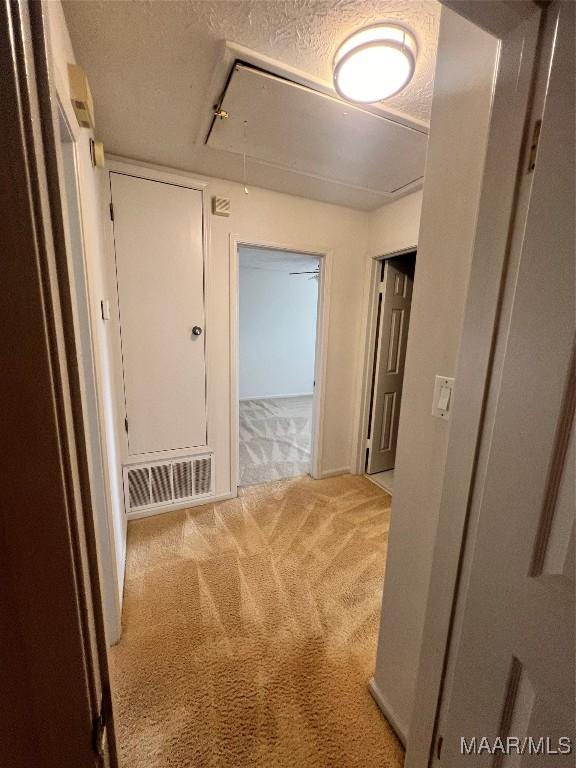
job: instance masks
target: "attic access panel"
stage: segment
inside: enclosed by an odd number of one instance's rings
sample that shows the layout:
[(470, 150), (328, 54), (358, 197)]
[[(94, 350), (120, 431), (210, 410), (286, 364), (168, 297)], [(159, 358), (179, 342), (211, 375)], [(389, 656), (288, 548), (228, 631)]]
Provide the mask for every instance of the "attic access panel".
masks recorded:
[(214, 119), (206, 143), (211, 148), (242, 154), (273, 166), (344, 185), (365, 189), (390, 196), (423, 177), (428, 133), (406, 126), (288, 80), (236, 61), (219, 107), (230, 115), (227, 119)]

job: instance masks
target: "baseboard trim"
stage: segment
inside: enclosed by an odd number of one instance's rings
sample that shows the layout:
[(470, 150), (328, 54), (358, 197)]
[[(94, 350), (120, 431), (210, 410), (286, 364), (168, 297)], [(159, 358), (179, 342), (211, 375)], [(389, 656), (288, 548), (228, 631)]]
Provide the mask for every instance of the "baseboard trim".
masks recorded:
[(407, 729), (406, 724), (402, 723), (392, 708), (386, 700), (373, 677), (368, 681), (368, 689), (379, 708), (402, 744), (406, 749), (407, 739)]
[(304, 393), (299, 393), (268, 395), (261, 395), (250, 397), (240, 397), (238, 401), (243, 402), (253, 400), (285, 399), (291, 398), (302, 397), (313, 397), (314, 392), (302, 392)]
[(324, 479), (345, 474), (350, 474), (350, 467), (345, 467), (341, 468), (322, 471), (316, 479)]
[(237, 497), (237, 493), (228, 492), (227, 493), (195, 500), (190, 500), (177, 504), (157, 508), (149, 509), (142, 511), (127, 512), (126, 516), (128, 521), (135, 520), (168, 513), (198, 506), (229, 500)]
[(365, 472), (363, 476), (371, 482), (389, 495), (391, 496), (393, 495), (392, 490), (388, 488), (382, 484), (378, 482), (370, 475), (366, 473)]

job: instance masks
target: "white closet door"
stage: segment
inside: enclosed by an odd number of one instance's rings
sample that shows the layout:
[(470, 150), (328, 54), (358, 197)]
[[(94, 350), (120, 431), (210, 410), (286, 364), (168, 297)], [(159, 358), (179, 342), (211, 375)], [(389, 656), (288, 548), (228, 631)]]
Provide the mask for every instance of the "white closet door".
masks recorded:
[(204, 278), (202, 232), (202, 194), (197, 190), (117, 173), (110, 173), (114, 216), (114, 237), (118, 286), (125, 397), (128, 432), (129, 455), (206, 445), (206, 402), (204, 324)]

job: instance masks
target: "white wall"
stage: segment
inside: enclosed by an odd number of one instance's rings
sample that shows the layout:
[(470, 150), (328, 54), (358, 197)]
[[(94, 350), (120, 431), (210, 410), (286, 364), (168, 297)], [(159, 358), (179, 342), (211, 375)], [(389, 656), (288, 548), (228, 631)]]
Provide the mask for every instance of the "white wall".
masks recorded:
[(288, 395), (313, 394), (318, 291), (318, 281), (307, 275), (290, 275), (289, 271), (311, 269), (319, 262), (297, 262), (290, 267), (285, 261), (282, 269), (266, 269), (243, 266), (244, 249), (240, 248), (239, 290), (239, 393), (241, 399)]
[(418, 240), (423, 191), (419, 190), (373, 211), (370, 215), (369, 246), (369, 253), (370, 257), (381, 256), (415, 246)]
[(369, 213), (368, 242), (367, 258), (363, 266), (364, 274), (364, 293), (362, 299), (362, 317), (359, 329), (359, 347), (363, 352), (356, 371), (356, 385), (353, 406), (354, 411), (353, 456), (353, 470), (360, 473), (364, 472), (365, 456), (365, 444), (369, 418), (370, 398), (366, 378), (371, 376), (375, 335), (377, 307), (374, 300), (377, 278), (374, 259), (394, 252), (413, 248), (417, 245), (422, 199), (422, 191), (418, 190)]
[[(439, 46), (421, 218), (397, 451), (389, 547), (374, 681), (376, 694), (402, 736), (407, 736), (412, 709), (447, 445), (449, 423), (430, 415), (435, 374), (454, 375), (462, 326), (488, 126), (490, 100), (497, 46), (494, 39), (444, 7), (441, 16)], [(401, 242), (395, 237), (387, 240), (383, 229), (380, 237), (386, 248)]]
[(209, 311), (207, 321), (207, 331), (212, 339), (208, 358), (208, 374), (213, 383), (213, 411), (209, 414), (214, 436), (214, 447), (217, 453), (216, 476), (216, 491), (222, 493), (229, 489), (230, 477), (230, 343), (230, 307), (229, 284), (230, 236), (235, 234), (243, 242), (277, 245), (291, 251), (330, 252), (332, 263), (331, 298), (327, 346), (327, 371), (321, 472), (326, 473), (350, 469), (353, 425), (353, 403), (355, 391), (355, 373), (359, 351), (359, 325), (363, 291), (363, 274), (358, 265), (363, 263), (367, 249), (367, 213), (252, 187), (245, 195), (242, 185), (222, 180), (208, 179), (208, 196), (217, 195), (231, 198), (231, 217), (211, 217), (211, 246), (208, 282)]
[[(215, 452), (215, 495), (220, 498), (231, 492), (231, 367), (231, 318), (230, 271), (232, 238), (244, 243), (283, 249), (295, 253), (307, 252), (327, 254), (332, 265), (329, 320), (327, 330), (326, 373), (321, 475), (349, 471), (351, 466), (357, 369), (360, 345), (359, 327), (363, 300), (363, 271), (367, 250), (368, 213), (250, 186), (248, 177), (249, 194), (245, 194), (243, 184), (153, 166), (156, 171), (165, 171), (172, 175), (207, 183), (207, 199), (216, 196), (230, 198), (231, 214), (228, 218), (209, 214), (210, 242), (206, 275), (207, 314), (206, 319), (209, 447)], [(117, 157), (112, 159), (129, 163), (132, 167), (151, 168), (148, 163)]]
[[(112, 567), (116, 569), (115, 575), (108, 570), (103, 575), (107, 580), (111, 575), (119, 592), (115, 598), (107, 592), (108, 584), (102, 583), (105, 600), (105, 613), (108, 640), (114, 642), (116, 638), (108, 620), (113, 610), (112, 604), (121, 605), (126, 541), (123, 494), (120, 461), (120, 445), (117, 432), (118, 419), (115, 404), (113, 378), (112, 330), (101, 320), (100, 299), (107, 294), (108, 282), (103, 240), (100, 194), (101, 172), (91, 167), (89, 141), (94, 132), (84, 129), (78, 129), (77, 153), (79, 192), (86, 265), (90, 286), (91, 327), (94, 347), (94, 364), (100, 401), (101, 435), (109, 505), (105, 521), (97, 521), (100, 525), (105, 526), (108, 534), (109, 553), (101, 540), (99, 550), (100, 561), (106, 564), (109, 554), (113, 556)], [(69, 99), (67, 64), (75, 59), (62, 8), (60, 2), (48, 2), (46, 6), (48, 14), (53, 75), (57, 90), (69, 122), (73, 126), (77, 124)]]

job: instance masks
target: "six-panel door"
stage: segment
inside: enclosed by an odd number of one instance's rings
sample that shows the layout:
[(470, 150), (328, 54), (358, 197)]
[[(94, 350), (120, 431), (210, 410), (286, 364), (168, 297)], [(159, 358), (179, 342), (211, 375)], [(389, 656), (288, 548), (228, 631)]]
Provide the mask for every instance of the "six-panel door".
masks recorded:
[(374, 389), (372, 406), (370, 447), (368, 452), (367, 473), (371, 474), (394, 469), (402, 390), (413, 285), (413, 263), (407, 258), (391, 258), (386, 261), (384, 267), (384, 278), (381, 285), (378, 334), (374, 378)]

